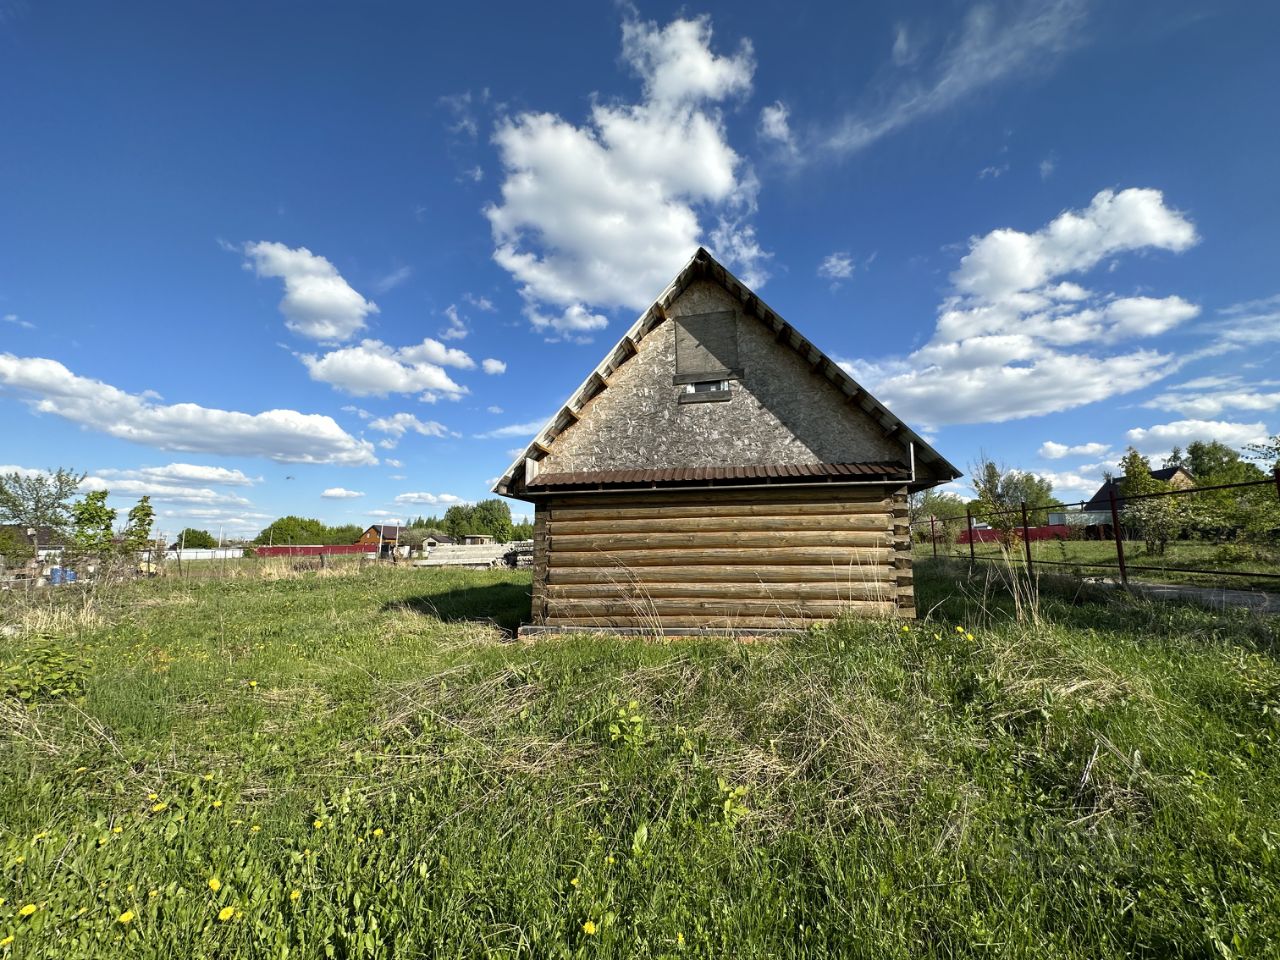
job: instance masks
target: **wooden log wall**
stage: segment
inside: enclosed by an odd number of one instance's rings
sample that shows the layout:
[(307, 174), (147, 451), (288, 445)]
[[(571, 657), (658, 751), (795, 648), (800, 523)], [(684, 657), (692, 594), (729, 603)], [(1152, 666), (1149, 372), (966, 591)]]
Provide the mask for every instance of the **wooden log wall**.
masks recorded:
[(626, 493), (559, 495), (535, 512), (533, 613), (535, 624), (547, 626), (648, 629), (701, 628), (742, 629), (795, 628), (849, 613), (866, 616), (914, 616), (905, 488), (881, 487), (823, 487), (675, 492), (657, 490)]

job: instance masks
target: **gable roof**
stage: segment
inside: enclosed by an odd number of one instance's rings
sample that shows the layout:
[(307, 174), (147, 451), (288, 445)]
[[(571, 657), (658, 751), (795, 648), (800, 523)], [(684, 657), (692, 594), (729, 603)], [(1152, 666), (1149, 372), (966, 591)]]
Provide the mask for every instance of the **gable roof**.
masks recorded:
[[(1110, 509), (1110, 491), (1114, 487), (1116, 491), (1118, 503), (1123, 501), (1119, 491), (1119, 485), (1126, 479), (1123, 475), (1105, 481), (1099, 489), (1087, 502), (1082, 509), (1086, 511), (1101, 511)], [(1154, 480), (1167, 482), (1173, 479), (1179, 473), (1185, 474), (1189, 480), (1195, 480), (1187, 469), (1179, 466), (1151, 470), (1151, 475)]]
[[(759, 297), (700, 246), (667, 288), (635, 322), (492, 487), (494, 493), (517, 497), (524, 489), (549, 487), (546, 474), (526, 483), (526, 461), (537, 462), (547, 455), (555, 438), (581, 419), (581, 412), (588, 402), (609, 388), (611, 378), (620, 367), (639, 353), (640, 341), (669, 319), (667, 310), (694, 280), (707, 279), (715, 281), (737, 299), (744, 314), (756, 318), (770, 329), (777, 341), (799, 354), (815, 374), (820, 374), (883, 427), (886, 436), (896, 437), (906, 452), (909, 448), (916, 459), (933, 466), (939, 474), (948, 474), (951, 480), (962, 473), (862, 387), (849, 374), (763, 302)], [(758, 469), (749, 467), (726, 467), (721, 472), (732, 474), (723, 478), (696, 478), (701, 481), (719, 479), (725, 482), (773, 479), (769, 476), (741, 477), (741, 471)], [(621, 481), (603, 476), (617, 472), (638, 473), (642, 471), (596, 471), (582, 482), (592, 487), (617, 485)], [(820, 479), (835, 480), (861, 471), (845, 469)], [(912, 466), (897, 463), (898, 472), (905, 472), (904, 482), (912, 478)], [(848, 468), (879, 466), (868, 464), (814, 465), (819, 467)], [(710, 473), (718, 468), (690, 468)], [(652, 481), (637, 480), (650, 486)]]

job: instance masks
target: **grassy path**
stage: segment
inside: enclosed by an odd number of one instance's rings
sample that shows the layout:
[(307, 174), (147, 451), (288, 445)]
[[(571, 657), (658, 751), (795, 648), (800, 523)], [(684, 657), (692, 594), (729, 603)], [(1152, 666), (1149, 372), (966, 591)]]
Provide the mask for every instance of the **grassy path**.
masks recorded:
[(920, 609), (934, 612), (921, 624), (849, 623), (791, 639), (752, 643), (563, 637), (513, 644), (498, 627), (528, 614), (527, 574), (381, 569), (270, 580), (152, 582), (65, 612), (0, 608), (0, 623), (51, 628), (0, 640), (0, 957), (1062, 957), (1262, 957), (1280, 952), (1280, 688), (1274, 620), (1113, 598), (1038, 601), (1018, 619), (1011, 597), (973, 583), (958, 591), (943, 567), (920, 568)]

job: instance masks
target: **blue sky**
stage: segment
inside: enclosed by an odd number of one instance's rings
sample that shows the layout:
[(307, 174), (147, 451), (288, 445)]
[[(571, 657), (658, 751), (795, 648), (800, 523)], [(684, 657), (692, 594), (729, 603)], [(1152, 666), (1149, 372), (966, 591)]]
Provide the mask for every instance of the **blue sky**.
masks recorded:
[(0, 467), (79, 467), (122, 508), (150, 492), (166, 531), (189, 524), (247, 535), (284, 512), (359, 523), (442, 511), (451, 501), (475, 500), (701, 242), (953, 461), (968, 465), (979, 452), (1053, 477), (1062, 496), (1086, 496), (1128, 443), (1154, 455), (1201, 437), (1240, 445), (1280, 430), (1280, 185), (1278, 9), (1269, 3), (1029, 2), (808, 5), (783, 16), (765, 3), (508, 5), (260, 3), (0, 3)]

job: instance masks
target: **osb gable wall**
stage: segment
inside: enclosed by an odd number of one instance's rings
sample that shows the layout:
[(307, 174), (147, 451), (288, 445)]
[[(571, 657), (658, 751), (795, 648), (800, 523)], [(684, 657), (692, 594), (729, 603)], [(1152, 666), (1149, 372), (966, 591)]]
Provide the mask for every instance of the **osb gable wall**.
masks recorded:
[(841, 391), (817, 373), (791, 349), (777, 342), (766, 326), (753, 317), (742, 316), (737, 299), (711, 280), (693, 283), (667, 311), (672, 318), (729, 310), (734, 311), (738, 328), (738, 355), (744, 378), (731, 382), (732, 399), (726, 402), (680, 404), (678, 398), (684, 388), (671, 383), (675, 368), (675, 323), (664, 322), (640, 342), (639, 353), (618, 368), (609, 386), (584, 408), (580, 421), (558, 436), (540, 467), (548, 472), (686, 466), (835, 463), (906, 459), (902, 444), (883, 437), (884, 429), (863, 411), (848, 403)]

